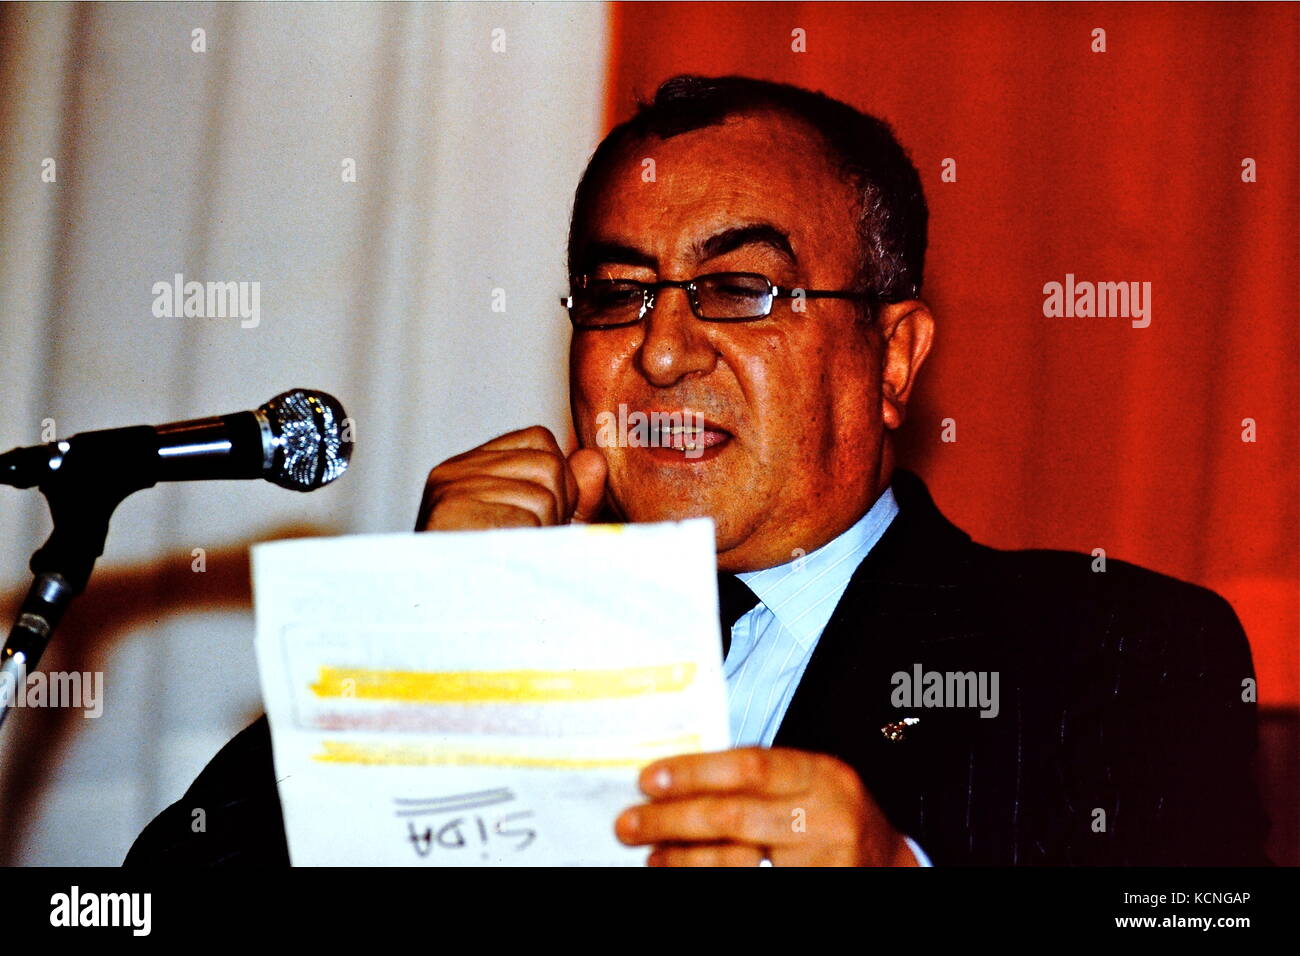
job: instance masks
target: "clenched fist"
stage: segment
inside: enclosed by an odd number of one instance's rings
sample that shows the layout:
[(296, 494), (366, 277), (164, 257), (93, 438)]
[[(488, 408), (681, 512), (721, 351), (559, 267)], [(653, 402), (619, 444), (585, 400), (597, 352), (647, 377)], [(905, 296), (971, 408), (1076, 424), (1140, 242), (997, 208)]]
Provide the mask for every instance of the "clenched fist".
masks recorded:
[(578, 449), (566, 458), (553, 434), (546, 427), (536, 426), (501, 436), (438, 465), (428, 475), (415, 530), (436, 531), (545, 526), (592, 520), (603, 502), (607, 468), (603, 455), (592, 449)]

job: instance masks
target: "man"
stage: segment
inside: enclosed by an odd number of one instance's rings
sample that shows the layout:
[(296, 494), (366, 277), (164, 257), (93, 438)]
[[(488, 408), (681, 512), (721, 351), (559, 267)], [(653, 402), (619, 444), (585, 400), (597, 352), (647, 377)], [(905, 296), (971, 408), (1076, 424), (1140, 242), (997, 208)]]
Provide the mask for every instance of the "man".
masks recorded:
[[(744, 78), (676, 77), (600, 144), (576, 193), (570, 239), (571, 399), (579, 448), (567, 457), (550, 431), (534, 427), (502, 436), (439, 465), (429, 475), (417, 527), (431, 531), (534, 526), (593, 520), (654, 521), (709, 515), (716, 524), (723, 630), (734, 749), (657, 761), (640, 775), (647, 801), (609, 822), (623, 842), (647, 847), (652, 865), (799, 865), (1264, 863), (1265, 823), (1253, 782), (1254, 704), (1241, 699), (1252, 669), (1246, 638), (1226, 602), (1208, 591), (1112, 560), (1100, 574), (1082, 554), (995, 551), (975, 544), (940, 515), (919, 478), (895, 469), (893, 441), (934, 336), (935, 321), (921, 297), (927, 214), (918, 174), (885, 124), (819, 94)], [(264, 719), (226, 746), (185, 797), (146, 829), (127, 862), (282, 863), (287, 859)], [(602, 441), (597, 421), (620, 408), (678, 418), (649, 444)], [(189, 807), (223, 807), (204, 835), (189, 832)]]

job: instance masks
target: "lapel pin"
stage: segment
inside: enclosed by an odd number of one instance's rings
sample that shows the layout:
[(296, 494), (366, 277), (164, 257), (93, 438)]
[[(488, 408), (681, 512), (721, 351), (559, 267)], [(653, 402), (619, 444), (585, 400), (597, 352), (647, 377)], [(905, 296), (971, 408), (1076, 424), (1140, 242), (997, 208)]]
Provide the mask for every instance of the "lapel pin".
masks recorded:
[(905, 739), (905, 733), (906, 729), (919, 723), (919, 717), (906, 717), (899, 721), (888, 723), (879, 729), (885, 739), (891, 741), (899, 741)]

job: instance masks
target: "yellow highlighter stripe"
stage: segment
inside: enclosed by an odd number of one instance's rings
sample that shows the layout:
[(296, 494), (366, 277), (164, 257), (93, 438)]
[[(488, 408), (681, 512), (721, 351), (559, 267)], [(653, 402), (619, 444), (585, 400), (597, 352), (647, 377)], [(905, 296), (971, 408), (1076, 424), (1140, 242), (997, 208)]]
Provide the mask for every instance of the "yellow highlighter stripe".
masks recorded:
[(315, 761), (327, 763), (400, 766), (477, 766), (564, 769), (572, 770), (644, 766), (648, 761), (660, 756), (699, 750), (700, 736), (691, 734), (671, 739), (643, 743), (644, 752), (639, 756), (626, 753), (604, 756), (569, 757), (459, 749), (437, 746), (372, 746), (334, 741), (322, 741), (323, 751), (312, 756)]
[(601, 670), (532, 670), (431, 672), (322, 667), (316, 682), (308, 686), (318, 697), (397, 701), (439, 704), (522, 703), (561, 701), (585, 701), (679, 692), (694, 682), (696, 665), (690, 661), (663, 665)]

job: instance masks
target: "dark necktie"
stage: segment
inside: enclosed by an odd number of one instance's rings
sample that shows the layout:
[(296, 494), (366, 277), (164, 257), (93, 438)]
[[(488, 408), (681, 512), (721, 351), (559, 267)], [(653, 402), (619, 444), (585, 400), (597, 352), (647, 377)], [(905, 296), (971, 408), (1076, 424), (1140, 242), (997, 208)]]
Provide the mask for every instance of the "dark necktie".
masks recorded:
[(720, 572), (717, 576), (718, 582), (720, 613), (719, 612), (724, 661), (729, 650), (731, 630), (735, 623), (745, 614), (753, 610), (761, 601), (748, 586), (734, 574)]

